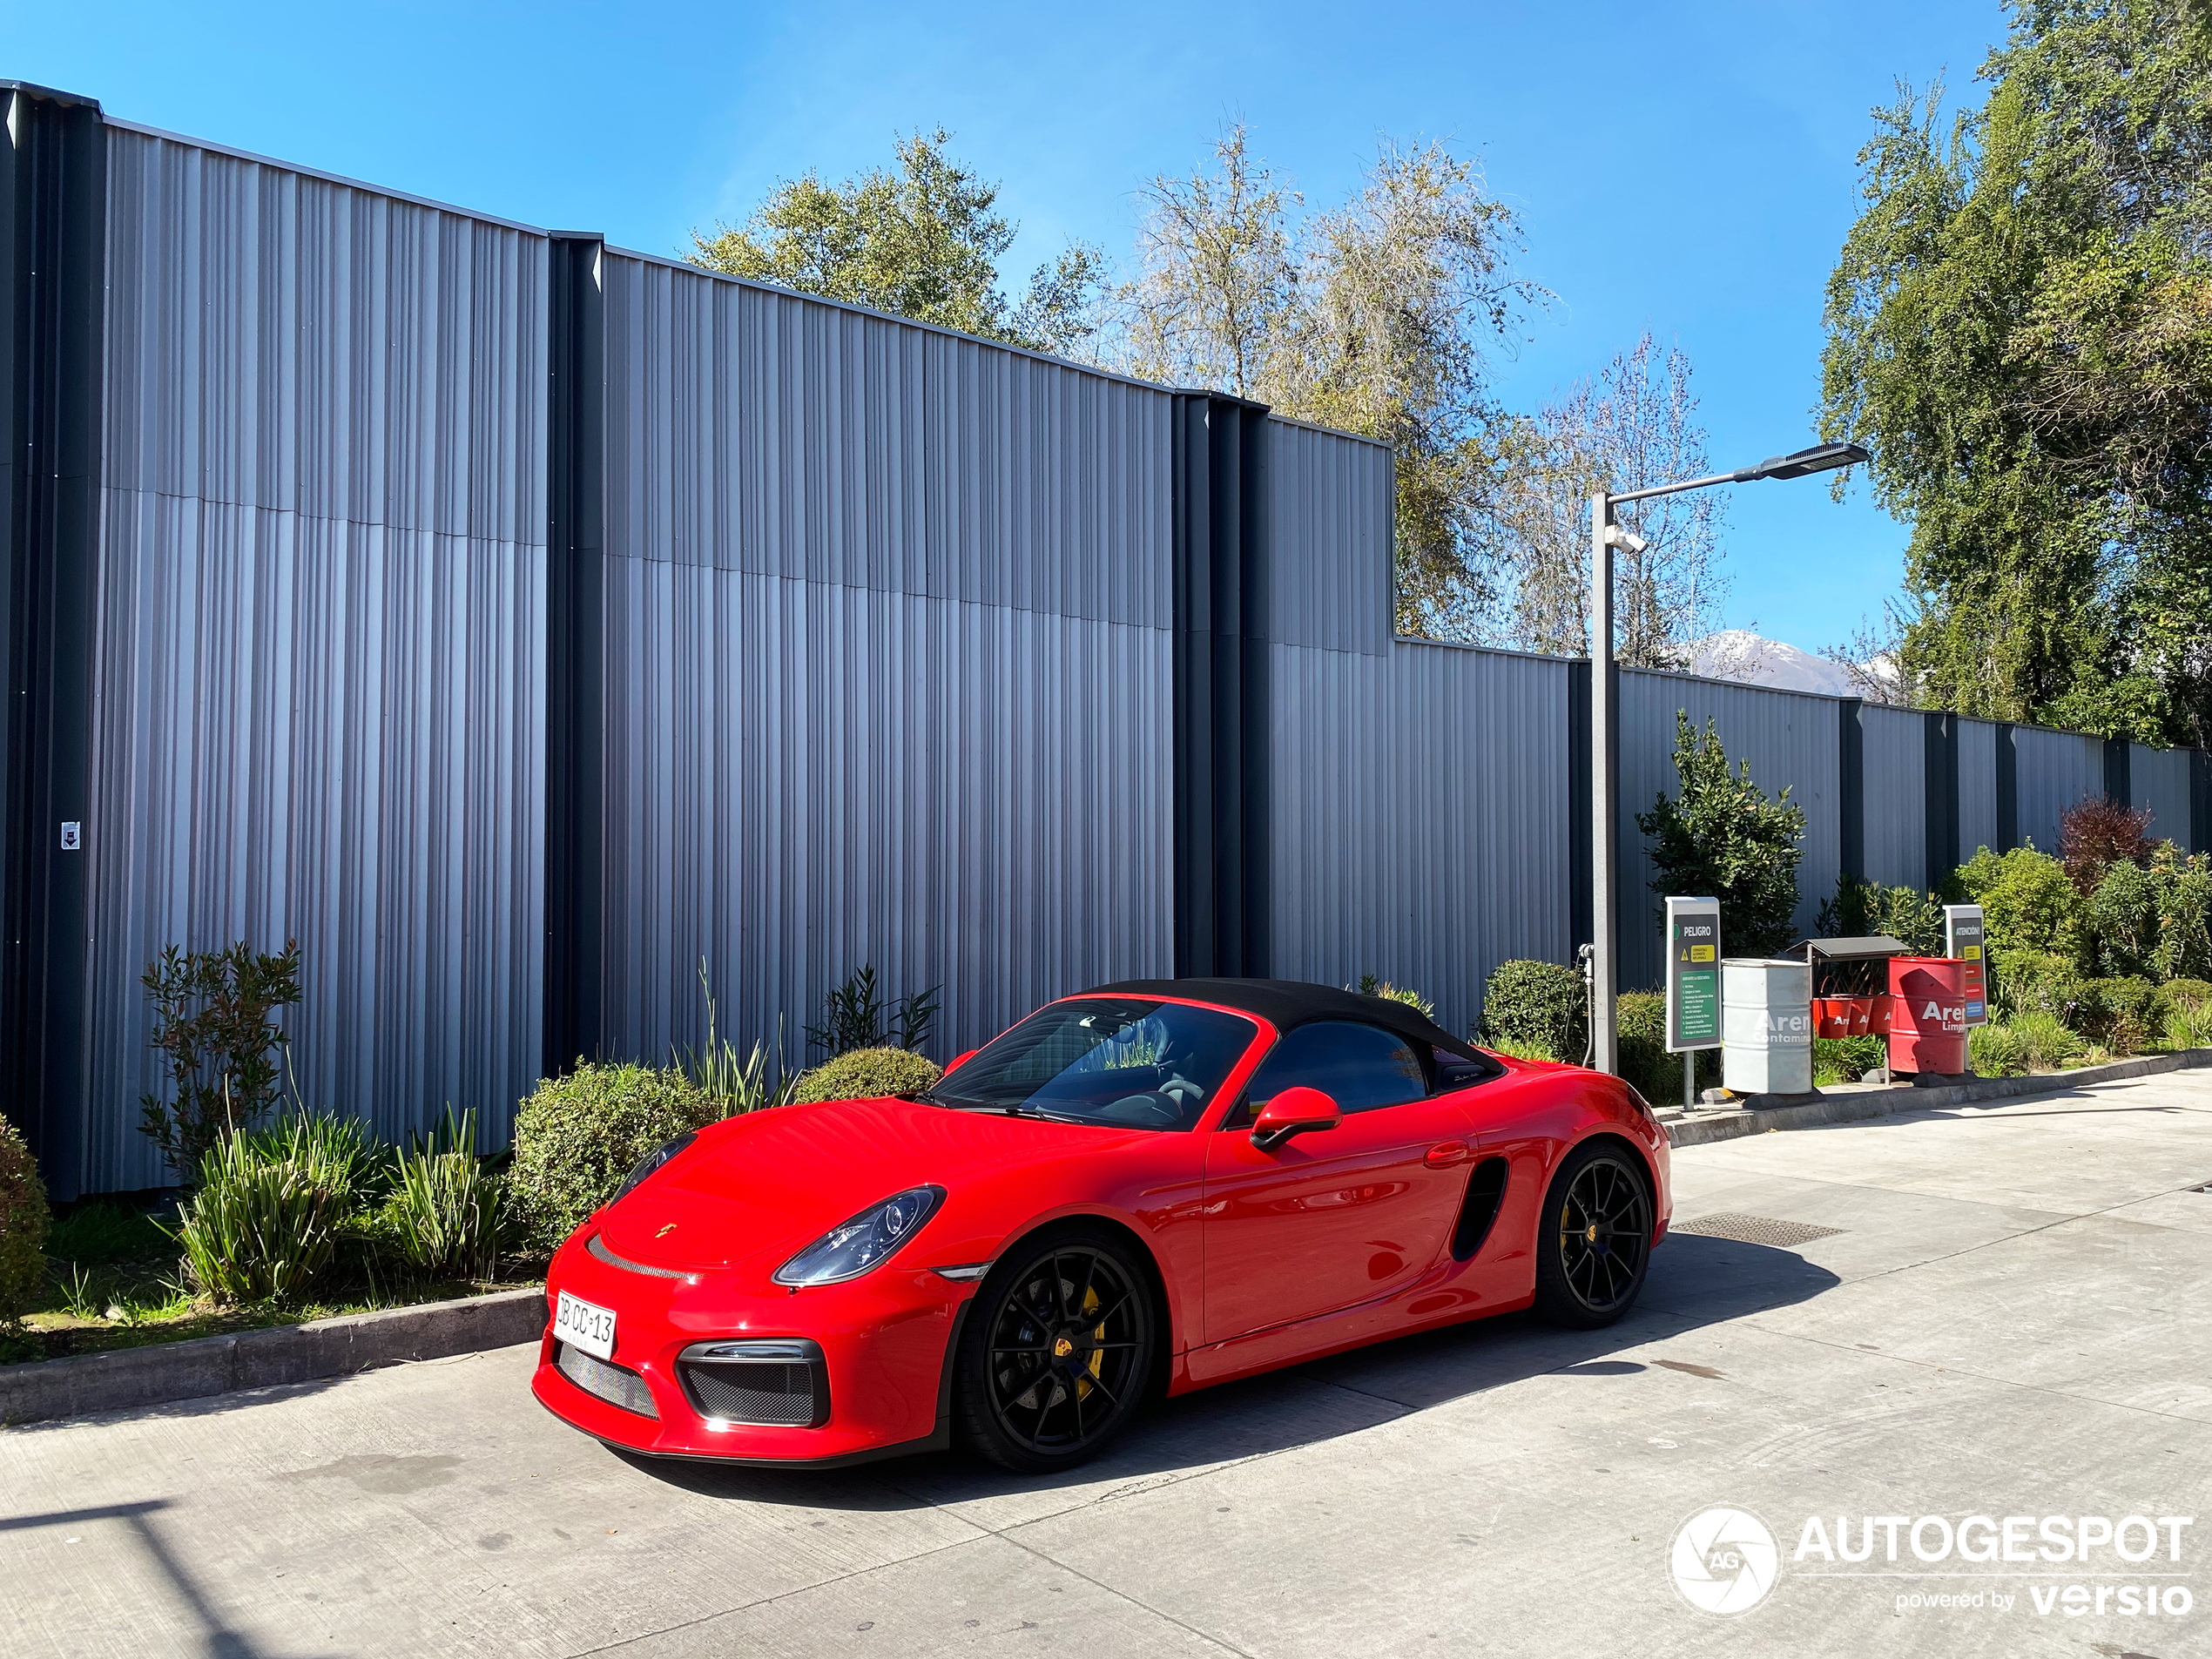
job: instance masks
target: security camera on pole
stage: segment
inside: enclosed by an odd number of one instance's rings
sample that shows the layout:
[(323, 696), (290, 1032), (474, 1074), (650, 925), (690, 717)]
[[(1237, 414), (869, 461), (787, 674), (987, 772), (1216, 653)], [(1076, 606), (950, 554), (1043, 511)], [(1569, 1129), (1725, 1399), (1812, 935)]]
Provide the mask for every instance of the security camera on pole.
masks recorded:
[(1601, 491), (1592, 496), (1591, 713), (1593, 935), (1591, 941), (1591, 1063), (1599, 1070), (1618, 1073), (1615, 826), (1619, 747), (1617, 685), (1614, 666), (1614, 548), (1625, 545), (1633, 554), (1645, 550), (1644, 540), (1615, 521), (1620, 505), (1702, 488), (1758, 480), (1797, 478), (1866, 462), (1870, 454), (1855, 442), (1823, 444), (1765, 461), (1754, 467), (1616, 494)]

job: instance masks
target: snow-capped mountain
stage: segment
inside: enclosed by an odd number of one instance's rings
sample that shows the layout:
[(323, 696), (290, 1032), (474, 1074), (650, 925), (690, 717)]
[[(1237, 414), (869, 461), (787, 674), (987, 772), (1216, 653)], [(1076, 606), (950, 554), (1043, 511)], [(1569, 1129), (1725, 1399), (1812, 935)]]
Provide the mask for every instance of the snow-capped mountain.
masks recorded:
[[(1693, 644), (1690, 671), (1696, 675), (1777, 689), (1815, 692), (1840, 697), (1865, 696), (1865, 686), (1847, 666), (1746, 630), (1726, 630), (1706, 637)], [(1878, 658), (1860, 671), (1887, 679), (1886, 662)]]

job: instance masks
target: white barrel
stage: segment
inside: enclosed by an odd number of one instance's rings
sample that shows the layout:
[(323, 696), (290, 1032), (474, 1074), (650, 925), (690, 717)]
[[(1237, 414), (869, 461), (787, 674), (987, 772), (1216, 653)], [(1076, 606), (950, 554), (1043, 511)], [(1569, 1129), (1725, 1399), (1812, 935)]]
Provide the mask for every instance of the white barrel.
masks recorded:
[(1811, 1007), (1811, 966), (1800, 959), (1727, 959), (1722, 966), (1722, 1027), (1724, 1085), (1738, 1094), (1802, 1094), (1812, 1089), (1812, 1043), (1814, 1027)]

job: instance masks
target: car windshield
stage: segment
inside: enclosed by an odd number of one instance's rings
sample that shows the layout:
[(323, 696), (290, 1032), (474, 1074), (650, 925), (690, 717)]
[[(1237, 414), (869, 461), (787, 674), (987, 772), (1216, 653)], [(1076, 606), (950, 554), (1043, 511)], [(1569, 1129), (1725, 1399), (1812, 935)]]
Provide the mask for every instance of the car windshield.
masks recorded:
[(1253, 1022), (1221, 1011), (1142, 999), (1086, 997), (1049, 1004), (990, 1042), (920, 1098), (955, 1109), (995, 1110), (1062, 1121), (1162, 1130), (1191, 1130), (1256, 1034)]

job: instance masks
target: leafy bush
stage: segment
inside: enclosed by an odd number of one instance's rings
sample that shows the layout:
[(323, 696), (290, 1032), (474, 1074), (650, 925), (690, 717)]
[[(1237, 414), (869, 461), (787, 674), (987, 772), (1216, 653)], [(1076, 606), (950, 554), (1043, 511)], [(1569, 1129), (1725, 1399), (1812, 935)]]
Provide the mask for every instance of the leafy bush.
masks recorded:
[(2163, 1029), (2169, 1045), (2175, 1049), (2212, 1048), (2212, 1001), (2199, 1001), (2193, 1004), (2171, 1006), (2166, 1012)]
[(1363, 974), (1358, 986), (1345, 986), (1345, 989), (1395, 1001), (1415, 1008), (1426, 1017), (1433, 1017), (1434, 1009), (1433, 1001), (1423, 998), (1417, 991), (1399, 988), (1386, 981), (1379, 981), (1374, 974)]
[(1845, 873), (1839, 876), (1835, 897), (1822, 903), (1817, 921), (1817, 933), (1825, 937), (1858, 937), (1885, 934), (1898, 939), (1919, 955), (1940, 955), (1945, 941), (1943, 900), (1934, 894), (1924, 894), (1908, 887), (1879, 887)]
[(54, 1218), (44, 1248), (55, 1260), (86, 1265), (150, 1262), (174, 1255), (174, 1240), (144, 1211), (111, 1201), (93, 1200), (81, 1203)]
[(708, 1018), (705, 1051), (680, 1050), (675, 1056), (676, 1068), (715, 1102), (719, 1116), (737, 1116), (788, 1103), (799, 1076), (784, 1065), (779, 1021), (773, 1083), (769, 1081), (769, 1057), (765, 1042), (757, 1039), (748, 1054), (740, 1059), (733, 1044), (718, 1035), (717, 1007), (704, 957), (698, 970)]
[(1976, 1075), (1986, 1077), (2012, 1076), (2027, 1071), (2028, 1064), (2028, 1045), (2021, 1035), (2005, 1023), (1993, 1022), (1971, 1028), (1968, 1041), (1969, 1067)]
[(542, 1081), (517, 1110), (514, 1160), (507, 1180), (518, 1235), (527, 1245), (550, 1254), (594, 1211), (610, 1200), (633, 1164), (662, 1143), (716, 1120), (721, 1115), (714, 1100), (679, 1071), (637, 1066), (579, 1063), (575, 1072)]
[(2022, 1044), (2027, 1066), (2035, 1070), (2051, 1070), (2081, 1053), (2083, 1041), (2054, 1015), (2039, 1010), (2024, 1013), (2009, 1022), (2009, 1027)]
[(2075, 921), (2080, 896), (2060, 862), (2030, 846), (1999, 854), (1984, 846), (1959, 872), (1959, 882), (1970, 898), (1984, 908), (1988, 945), (1993, 952), (2027, 952), (2060, 955), (2072, 961), (2075, 953)]
[(1494, 1042), (1486, 1042), (1483, 1045), (1493, 1052), (1527, 1061), (1557, 1063), (1561, 1057), (1541, 1042), (1501, 1040)]
[(2159, 986), (2156, 1012), (2161, 1021), (2175, 1009), (2194, 1010), (2212, 1001), (2212, 982), (2193, 978), (2178, 978), (2168, 981)]
[(2156, 988), (2148, 980), (2138, 976), (2115, 976), (2080, 981), (2075, 988), (2068, 1025), (2092, 1042), (2122, 1055), (2138, 1051), (2159, 1028)]
[(153, 1093), (142, 1096), (142, 1128), (184, 1179), (192, 1180), (204, 1153), (223, 1135), (260, 1121), (275, 1100), (282, 1069), (272, 1055), (289, 1042), (273, 1015), (278, 1009), (299, 1001), (300, 947), (294, 940), (275, 954), (256, 951), (245, 941), (213, 952), (184, 952), (168, 946), (141, 977), (155, 1008), (152, 1044), (165, 1057), (172, 1099)]
[(2152, 956), (2151, 971), (2159, 978), (2201, 980), (2212, 974), (2212, 854), (2184, 855), (2169, 841), (2155, 849), (2149, 865), (2157, 889), (2158, 940)]
[(44, 1279), (44, 1249), (51, 1221), (45, 1191), (30, 1150), (10, 1123), (0, 1117), (0, 1328), (14, 1328), (38, 1295)]
[(237, 1137), (257, 1157), (266, 1162), (293, 1160), (340, 1197), (342, 1210), (348, 1212), (389, 1182), (390, 1150), (374, 1140), (365, 1123), (322, 1113), (288, 1113), (266, 1128), (239, 1131)]
[(2142, 861), (2152, 847), (2147, 833), (2153, 816), (2148, 809), (2133, 810), (2105, 797), (2090, 797), (2061, 813), (2058, 853), (2069, 879), (2085, 897), (2095, 891), (2115, 864)]
[(2140, 976), (2148, 973), (2160, 941), (2159, 894), (2151, 872), (2133, 862), (2114, 861), (2084, 901), (2079, 914), (2078, 957), (2085, 969), (2097, 976)]
[(420, 1149), (400, 1157), (395, 1186), (384, 1208), (385, 1230), (399, 1253), (413, 1267), (438, 1274), (479, 1280), (495, 1278), (506, 1228), (504, 1185), (474, 1151), (474, 1116), (467, 1113), (453, 1135), (450, 1150)]
[(271, 1155), (270, 1144), (244, 1135), (224, 1134), (199, 1163), (200, 1189), (183, 1207), (177, 1235), (190, 1278), (199, 1291), (221, 1305), (299, 1300), (330, 1264), (350, 1197), (341, 1163), (321, 1155), (314, 1136), (305, 1136)]
[(2072, 959), (2054, 953), (2018, 949), (1993, 952), (1988, 965), (1990, 969), (1989, 1000), (1993, 1008), (2013, 1015), (2031, 1011), (2040, 1011), (2062, 1016), (2076, 998), (2077, 974)]
[(1637, 828), (1651, 840), (1656, 894), (1710, 896), (1718, 899), (1726, 939), (1745, 955), (1770, 955), (1791, 942), (1797, 900), (1797, 878), (1805, 822), (1803, 808), (1791, 802), (1788, 786), (1771, 799), (1752, 781), (1748, 760), (1733, 775), (1710, 718), (1701, 736), (1693, 727), (1685, 711), (1679, 711), (1674, 762), (1679, 783), (1676, 797), (1658, 796), (1651, 812), (1636, 815)]
[(1815, 1040), (1813, 1046), (1813, 1079), (1816, 1087), (1860, 1082), (1866, 1072), (1884, 1067), (1887, 1058), (1887, 1042), (1883, 1037), (1871, 1035)]
[(873, 965), (865, 965), (826, 995), (823, 1022), (805, 1031), (811, 1046), (823, 1049), (831, 1058), (856, 1049), (890, 1047), (913, 1051), (924, 1046), (939, 1008), (937, 987), (894, 1000), (887, 1006)]
[(807, 1072), (798, 1081), (792, 1097), (795, 1103), (910, 1095), (930, 1087), (941, 1074), (939, 1068), (922, 1056), (894, 1046), (848, 1051)]
[[(1622, 993), (1616, 1004), (1620, 1073), (1656, 1108), (1681, 1103), (1683, 1087), (1683, 1055), (1666, 1050), (1664, 995), (1656, 992)], [(1721, 1051), (1716, 1049), (1697, 1052), (1696, 1087), (1700, 1089), (1721, 1082)]]
[(1497, 965), (1487, 981), (1482, 1005), (1480, 1040), (1492, 1049), (1527, 1056), (1533, 1049), (1548, 1057), (1581, 1062), (1588, 1049), (1587, 993), (1581, 974), (1572, 968), (1538, 961), (1508, 961)]

